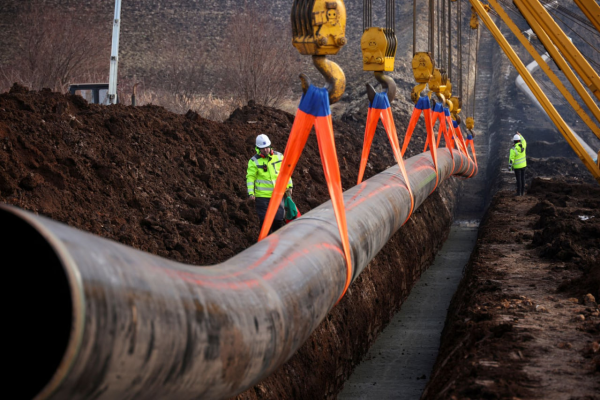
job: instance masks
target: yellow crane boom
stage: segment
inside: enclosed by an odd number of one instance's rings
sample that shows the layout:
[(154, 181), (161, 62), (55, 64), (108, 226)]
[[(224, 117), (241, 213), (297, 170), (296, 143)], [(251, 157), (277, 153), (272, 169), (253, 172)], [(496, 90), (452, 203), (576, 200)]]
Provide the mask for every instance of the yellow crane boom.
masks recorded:
[(523, 14), (525, 18), (530, 25), (537, 23), (551, 39), (569, 63), (581, 77), (583, 81), (597, 98), (600, 99), (600, 78), (581, 53), (573, 44), (543, 6), (536, 0), (514, 0), (515, 4)]
[(600, 5), (594, 0), (573, 0), (582, 11), (600, 33)]
[(598, 165), (584, 149), (578, 140), (575, 138), (565, 122), (541, 89), (531, 74), (490, 17), (482, 4), (479, 0), (469, 0), (477, 13), (516, 69), (523, 78), (526, 83), (560, 132), (598, 182), (600, 184), (600, 169)]
[[(600, 139), (600, 129), (586, 113), (564, 85), (523, 34), (505, 11), (499, 4), (497, 0), (489, 0), (489, 2), (498, 15), (509, 28), (542, 69), (579, 116), (595, 135)], [(555, 61), (581, 96), (588, 107), (597, 120), (600, 121), (600, 109), (587, 92), (558, 51), (551, 42), (544, 32), (540, 31), (541, 28), (533, 31), (540, 34), (539, 38)]]

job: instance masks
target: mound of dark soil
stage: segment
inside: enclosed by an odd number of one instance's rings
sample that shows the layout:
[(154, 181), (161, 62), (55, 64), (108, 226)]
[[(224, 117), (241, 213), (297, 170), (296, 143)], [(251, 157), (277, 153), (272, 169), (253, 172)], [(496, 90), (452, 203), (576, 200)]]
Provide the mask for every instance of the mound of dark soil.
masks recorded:
[(532, 242), (532, 247), (538, 248), (540, 256), (565, 262), (565, 267), (581, 271), (581, 276), (563, 283), (558, 288), (581, 297), (588, 293), (593, 293), (595, 297), (600, 298), (600, 187), (593, 185), (567, 184), (540, 179), (535, 179), (532, 183), (529, 193), (537, 197), (540, 201), (527, 213), (540, 215), (538, 222), (534, 225), (535, 231)]
[[(293, 115), (277, 110), (254, 105), (236, 110), (225, 124), (202, 119), (194, 113), (178, 115), (152, 105), (140, 107), (92, 105), (80, 97), (44, 91), (32, 92), (15, 85), (11, 91), (0, 95), (0, 201), (33, 211), (70, 225), (170, 259), (193, 264), (211, 264), (223, 261), (254, 243), (260, 231), (253, 204), (247, 201), (245, 178), (248, 159), (254, 154), (254, 138), (261, 133), (269, 135), (276, 150), (283, 151), (293, 122)], [(294, 174), (294, 196), (301, 211), (305, 212), (329, 199), (315, 136), (311, 135)], [(363, 127), (336, 120), (335, 127), (336, 142), (344, 189), (354, 186), (362, 147)], [(366, 174), (370, 177), (395, 163), (384, 133), (377, 133)], [(415, 149), (423, 145), (414, 142)]]
[(572, 158), (576, 160), (578, 159), (576, 154), (570, 146), (565, 140), (562, 140), (557, 142), (539, 141), (528, 141), (527, 146), (527, 156), (531, 158), (543, 158), (547, 157), (551, 155), (558, 157), (567, 157)]
[(556, 181), (563, 181), (567, 183), (572, 183), (574, 182), (592, 184), (596, 184), (596, 182), (591, 174), (579, 159), (571, 157), (556, 157), (552, 157), (538, 158), (528, 157), (526, 175), (526, 181), (529, 185), (534, 177), (542, 177), (551, 178)]

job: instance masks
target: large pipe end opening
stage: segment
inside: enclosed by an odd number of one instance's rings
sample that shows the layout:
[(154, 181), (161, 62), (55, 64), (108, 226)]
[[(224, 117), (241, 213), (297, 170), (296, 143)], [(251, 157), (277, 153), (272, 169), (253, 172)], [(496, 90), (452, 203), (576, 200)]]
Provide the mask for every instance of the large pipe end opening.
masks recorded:
[(14, 385), (12, 398), (32, 399), (42, 391), (58, 373), (70, 342), (74, 316), (70, 282), (57, 253), (49, 242), (31, 223), (11, 210), (0, 208), (0, 248), (2, 271), (6, 274), (4, 282), (7, 286), (7, 307), (13, 318), (6, 322), (9, 340), (6, 344), (10, 347), (7, 364), (14, 379), (8, 379), (9, 385)]

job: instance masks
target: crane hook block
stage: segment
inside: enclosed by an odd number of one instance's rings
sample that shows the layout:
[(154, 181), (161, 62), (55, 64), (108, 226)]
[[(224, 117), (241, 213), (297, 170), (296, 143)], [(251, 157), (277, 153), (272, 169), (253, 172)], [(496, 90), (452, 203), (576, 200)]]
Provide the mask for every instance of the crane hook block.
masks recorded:
[[(335, 55), (346, 43), (345, 29), (346, 27), (346, 9), (343, 0), (294, 0), (292, 7), (291, 17), (293, 40), (294, 47), (303, 55)], [(309, 6), (313, 3), (312, 10)]]
[[(382, 86), (383, 90), (387, 95), (388, 99), (390, 103), (395, 99), (397, 88), (395, 81), (391, 77), (384, 75), (384, 73), (380, 71), (375, 71), (374, 75), (377, 80)], [(372, 103), (376, 95), (376, 91), (371, 84), (367, 83), (367, 94), (370, 102)]]
[(393, 31), (378, 27), (370, 27), (365, 30), (361, 39), (361, 47), (363, 58), (363, 70), (368, 71), (387, 71), (389, 72), (394, 71), (394, 65), (397, 48), (397, 39)]
[(412, 65), (413, 73), (415, 80), (418, 84), (413, 89), (411, 93), (411, 100), (416, 104), (420, 97), (422, 92), (430, 81), (433, 75), (432, 74), (434, 69), (435, 63), (429, 52), (418, 52), (413, 56)]
[(413, 74), (416, 81), (418, 84), (428, 83), (432, 75), (433, 70), (434, 66), (434, 62), (429, 52), (417, 52), (413, 57), (412, 64)]
[(468, 130), (473, 130), (474, 128), (474, 121), (473, 117), (468, 117), (466, 120), (466, 126)]

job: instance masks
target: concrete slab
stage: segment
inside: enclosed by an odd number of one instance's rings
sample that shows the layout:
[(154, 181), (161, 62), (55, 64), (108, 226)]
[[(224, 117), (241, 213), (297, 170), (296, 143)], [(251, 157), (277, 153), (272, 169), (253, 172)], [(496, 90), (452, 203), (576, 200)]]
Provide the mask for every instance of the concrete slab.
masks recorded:
[(428, 380), (438, 352), (441, 334), (451, 299), (462, 277), (462, 270), (467, 263), (477, 238), (477, 221), (456, 221), (452, 227), (448, 239), (436, 256), (434, 263), (421, 277), (400, 310), (381, 334), (361, 364), (357, 367), (337, 399), (347, 400), (364, 399), (392, 399), (396, 400), (419, 399)]

